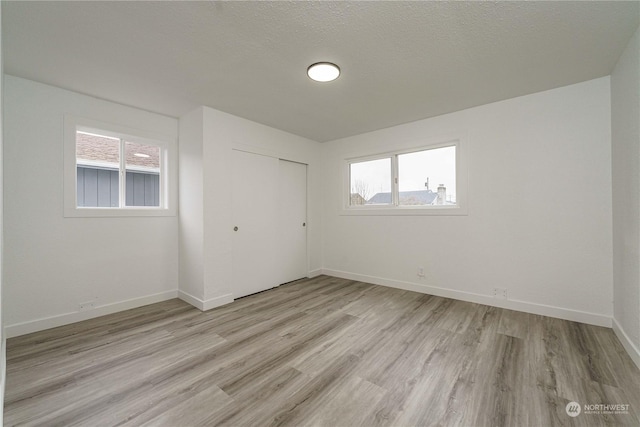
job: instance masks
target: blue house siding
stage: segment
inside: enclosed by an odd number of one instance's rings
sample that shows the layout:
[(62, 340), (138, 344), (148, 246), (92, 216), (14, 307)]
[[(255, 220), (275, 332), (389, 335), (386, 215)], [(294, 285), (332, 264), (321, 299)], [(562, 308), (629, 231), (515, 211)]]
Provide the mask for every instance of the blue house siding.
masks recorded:
[[(119, 170), (113, 169), (77, 166), (77, 207), (118, 207), (119, 201)], [(127, 191), (126, 206), (159, 206), (159, 175), (151, 173), (128, 172), (126, 174), (126, 185)]]
[(155, 174), (132, 172), (126, 172), (126, 186), (127, 190), (126, 197), (126, 206), (159, 206), (159, 175)]
[(118, 207), (119, 199), (118, 170), (83, 167), (77, 166), (77, 206), (82, 207)]

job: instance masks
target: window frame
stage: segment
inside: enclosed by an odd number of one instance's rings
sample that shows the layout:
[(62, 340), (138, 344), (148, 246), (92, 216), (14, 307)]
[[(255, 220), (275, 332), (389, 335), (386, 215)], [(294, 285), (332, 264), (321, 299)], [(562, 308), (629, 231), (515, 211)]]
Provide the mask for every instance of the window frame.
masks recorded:
[[(177, 145), (175, 140), (151, 131), (130, 128), (125, 126), (65, 114), (64, 121), (64, 217), (110, 217), (155, 216), (176, 216), (177, 188)], [(118, 166), (119, 178), (119, 207), (83, 207), (77, 205), (77, 167), (86, 163), (77, 163), (76, 154), (76, 131), (94, 133), (120, 139), (120, 161)], [(160, 206), (126, 206), (126, 170), (137, 171), (137, 167), (126, 169), (125, 141), (158, 146), (160, 150), (160, 158), (159, 179), (160, 189), (159, 200)], [(91, 168), (91, 161), (85, 164)]]
[[(427, 144), (380, 153), (370, 155), (346, 157), (344, 161), (343, 174), (343, 183), (341, 215), (467, 215), (467, 181), (466, 144), (463, 137), (444, 139)], [(399, 179), (398, 156), (452, 146), (456, 146), (456, 205), (399, 205)], [(391, 204), (371, 205), (351, 205), (351, 164), (358, 163), (384, 158), (391, 158)]]

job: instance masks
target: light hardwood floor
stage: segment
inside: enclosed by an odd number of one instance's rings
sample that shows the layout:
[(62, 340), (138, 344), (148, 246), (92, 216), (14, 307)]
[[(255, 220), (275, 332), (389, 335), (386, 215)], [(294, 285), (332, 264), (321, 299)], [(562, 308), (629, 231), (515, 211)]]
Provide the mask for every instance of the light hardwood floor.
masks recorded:
[[(9, 340), (4, 425), (89, 426), (144, 425), (183, 426), (272, 426), (412, 426), (416, 425), (473, 426), (640, 425), (640, 374), (610, 329), (329, 277), (320, 277), (288, 284), (204, 313), (177, 299)], [(581, 414), (572, 419), (564, 410), (570, 401), (586, 404), (629, 404), (628, 414)]]

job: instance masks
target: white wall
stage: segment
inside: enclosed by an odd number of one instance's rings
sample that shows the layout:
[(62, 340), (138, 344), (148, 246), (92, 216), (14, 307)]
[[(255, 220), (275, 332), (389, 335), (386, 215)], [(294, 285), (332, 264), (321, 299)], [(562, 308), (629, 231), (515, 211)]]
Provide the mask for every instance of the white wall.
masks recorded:
[[(100, 218), (63, 218), (63, 116), (70, 114), (142, 130), (154, 131), (175, 140), (178, 132), (178, 120), (15, 77), (5, 76), (4, 192), (5, 200), (5, 264), (4, 287), (6, 332), (9, 336), (38, 330), (176, 296), (178, 277), (178, 217)], [(95, 300), (96, 309), (80, 312), (79, 303)]]
[[(3, 292), (3, 256), (4, 252), (3, 245), (4, 238), (3, 217), (3, 124), (4, 120), (3, 103), (3, 95), (4, 85), (2, 37), (1, 22), (1, 2), (0, 5), (0, 402), (4, 402), (6, 370), (6, 337), (4, 331), (4, 312), (3, 307), (4, 303)], [(3, 419), (3, 403), (0, 407), (0, 420)], [(0, 425), (3, 423), (0, 421)]]
[(179, 259), (179, 290), (199, 300), (204, 300), (204, 293), (203, 282), (204, 278), (203, 261), (204, 224), (203, 217), (203, 146), (202, 142), (203, 126), (203, 109), (199, 108), (180, 118), (179, 132), (180, 136), (179, 151), (179, 238), (180, 244)]
[[(230, 180), (232, 176), (232, 149), (236, 148), (308, 164), (308, 251), (310, 275), (318, 274), (322, 264), (321, 254), (320, 167), (320, 143), (206, 107), (202, 107), (180, 119), (180, 156), (187, 150), (195, 156), (202, 150), (202, 164), (198, 166), (198, 160), (194, 158), (193, 163), (202, 169), (202, 183), (198, 183), (199, 171), (180, 181), (181, 203), (180, 208), (181, 230), (187, 226), (184, 216), (188, 215), (195, 228), (199, 226), (199, 214), (203, 217), (204, 238), (200, 255), (197, 233), (181, 234), (181, 248), (190, 247), (190, 255), (182, 254), (180, 262), (181, 278), (183, 269), (197, 267), (202, 258), (202, 283), (196, 291), (190, 282), (180, 283), (181, 297), (197, 306), (206, 309), (231, 301), (234, 295), (232, 271), (232, 198)], [(193, 185), (203, 189), (203, 201), (192, 200), (188, 205), (183, 204), (183, 192)], [(195, 147), (199, 132), (202, 132), (202, 148)], [(183, 146), (183, 140), (189, 140), (189, 148)], [(194, 280), (198, 281), (201, 273), (197, 273)], [(197, 198), (198, 189), (191, 194)], [(195, 298), (185, 297), (184, 292)], [(198, 128), (202, 119), (202, 131)]]
[[(324, 272), (334, 275), (580, 321), (609, 326), (612, 309), (611, 172), (610, 128), (610, 80), (606, 77), (583, 83), (491, 104), (437, 117), (330, 142), (323, 145), (323, 194)], [(441, 137), (466, 135), (468, 151), (468, 216), (340, 216), (343, 158), (418, 146)], [(492, 298), (493, 287), (507, 288), (509, 300), (504, 301)], [(418, 266), (425, 268), (426, 277), (421, 279), (416, 275)]]
[(614, 277), (614, 329), (640, 368), (640, 28), (632, 38), (620, 58), (611, 76), (611, 93), (613, 188), (613, 255)]

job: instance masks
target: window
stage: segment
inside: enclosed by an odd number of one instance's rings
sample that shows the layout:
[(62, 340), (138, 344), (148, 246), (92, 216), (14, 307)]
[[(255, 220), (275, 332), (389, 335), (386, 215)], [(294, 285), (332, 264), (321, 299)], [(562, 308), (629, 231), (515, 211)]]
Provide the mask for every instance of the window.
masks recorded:
[(347, 159), (348, 193), (343, 214), (465, 214), (461, 200), (461, 195), (465, 189), (461, 183), (466, 181), (465, 171), (461, 164), (462, 145), (459, 139), (446, 143), (442, 143), (415, 149), (384, 154), (376, 156)]
[(456, 205), (456, 146), (444, 147), (397, 155), (398, 169), (398, 204), (402, 206), (451, 205)]
[[(387, 204), (391, 203), (391, 158), (380, 159), (351, 163), (350, 167), (351, 205)], [(377, 195), (384, 194), (389, 197), (373, 197), (375, 193)]]
[(175, 208), (170, 209), (168, 169), (171, 144), (140, 131), (133, 131), (119, 127), (71, 117), (66, 117), (65, 122), (65, 216), (107, 216), (174, 215)]
[[(152, 143), (130, 142), (130, 138), (109, 136), (106, 131), (82, 128), (76, 128), (76, 189), (77, 193), (76, 206), (81, 208), (88, 207), (110, 208), (133, 207), (161, 207), (161, 148)], [(121, 180), (122, 175), (126, 178)]]
[(76, 138), (77, 207), (120, 207), (119, 195), (120, 191), (119, 178), (120, 156), (120, 139), (77, 130)]

